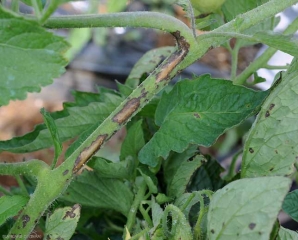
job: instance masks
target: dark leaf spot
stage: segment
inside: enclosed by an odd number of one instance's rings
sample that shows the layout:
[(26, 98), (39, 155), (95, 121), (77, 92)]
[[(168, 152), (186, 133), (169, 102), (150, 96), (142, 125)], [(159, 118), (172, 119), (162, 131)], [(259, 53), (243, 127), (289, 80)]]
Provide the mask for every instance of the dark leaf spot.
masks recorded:
[(200, 115), (198, 113), (194, 113), (194, 117), (196, 118), (200, 118)]
[(211, 229), (211, 233), (214, 234), (215, 233), (214, 229)]
[(64, 221), (67, 217), (71, 218), (75, 218), (76, 216), (76, 214), (74, 212), (76, 209), (81, 207), (79, 204), (75, 204), (69, 212), (68, 210), (63, 218)]
[(63, 175), (64, 177), (67, 173), (68, 175), (69, 170), (65, 170), (63, 173)]
[(272, 169), (271, 167), (269, 171), (273, 171), (274, 169), (274, 167), (272, 167)]
[(269, 110), (272, 110), (274, 108), (275, 104), (270, 104)]
[(269, 117), (270, 115), (269, 111), (266, 111), (265, 116), (265, 118)]
[(255, 227), (257, 225), (254, 223), (250, 223), (249, 226), (249, 227), (252, 231)]
[(279, 151), (275, 150), (275, 153), (278, 154), (278, 152)]
[(252, 153), (254, 153), (254, 150), (251, 148), (249, 148), (249, 152)]
[(27, 224), (30, 220), (30, 217), (27, 215), (23, 215), (22, 218), (23, 228), (25, 228)]

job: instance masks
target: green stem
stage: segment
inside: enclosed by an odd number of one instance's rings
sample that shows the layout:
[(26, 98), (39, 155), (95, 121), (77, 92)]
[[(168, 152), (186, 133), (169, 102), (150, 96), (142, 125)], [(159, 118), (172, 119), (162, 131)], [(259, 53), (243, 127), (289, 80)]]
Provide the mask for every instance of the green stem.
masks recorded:
[[(127, 219), (126, 228), (130, 233), (134, 225), (136, 220), (136, 216), (137, 210), (138, 210), (142, 200), (144, 200), (144, 197), (146, 193), (147, 187), (147, 185), (145, 181), (143, 179), (143, 181), (139, 187), (138, 191), (133, 202), (129, 212), (128, 215)], [(125, 234), (126, 236), (126, 233), (124, 233)], [(125, 235), (124, 237), (125, 240)]]
[(229, 168), (227, 175), (224, 178), (224, 180), (229, 181), (234, 177), (236, 164), (237, 160), (239, 156), (243, 151), (242, 149), (236, 153), (233, 157), (230, 165)]
[(232, 50), (231, 55), (232, 59), (231, 74), (231, 80), (235, 78), (237, 74), (238, 60), (239, 51), (240, 47), (236, 43), (233, 49)]
[[(241, 85), (245, 83), (250, 76), (260, 68), (263, 66), (266, 66), (267, 63), (274, 54), (275, 54), (277, 50), (271, 47), (269, 47), (261, 56), (254, 61), (240, 74), (234, 79), (234, 84), (239, 85)], [(285, 30), (283, 33), (284, 35), (288, 35), (293, 34), (297, 31), (298, 27), (298, 18), (296, 18)]]
[[(152, 220), (151, 219), (148, 213), (149, 208), (150, 209), (149, 207), (148, 210), (145, 210), (142, 204), (140, 204), (139, 209), (145, 221), (146, 221), (150, 228), (154, 227), (153, 226)], [(144, 198), (146, 198), (145, 196)]]
[(3, 187), (0, 185), (0, 192), (4, 193), (6, 195), (11, 196), (14, 194), (11, 193)]
[(288, 65), (278, 66), (277, 66), (266, 64), (266, 65), (262, 67), (262, 68), (274, 70), (283, 70), (288, 68)]
[(41, 17), (40, 18), (40, 23), (42, 24), (47, 21), (48, 18), (52, 15), (59, 5), (60, 4), (59, 0), (51, 0), (48, 7), (44, 9)]
[(31, 0), (31, 3), (34, 9), (34, 13), (37, 19), (40, 19), (41, 18), (41, 14), (39, 6), (37, 0)]
[(188, 26), (179, 20), (171, 16), (160, 13), (154, 12), (120, 12), (122, 13), (99, 14), (93, 14), (73, 16), (66, 16), (52, 17), (47, 20), (44, 25), (47, 28), (80, 28), (115, 27), (136, 27), (153, 28), (172, 33), (178, 30), (180, 31), (180, 35), (189, 40), (194, 38), (192, 32), (188, 27)]
[[(36, 188), (34, 192), (31, 196), (27, 204), (13, 226), (9, 232), (8, 236), (16, 235), (17, 236), (22, 236), (22, 239), (27, 239), (27, 238), (38, 222), (39, 219), (52, 202), (64, 191), (70, 182), (70, 179), (72, 174), (68, 172), (67, 173), (63, 172), (57, 169), (51, 170), (49, 168), (45, 168), (39, 172), (38, 179), (38, 183)], [(52, 179), (55, 179), (55, 184), (51, 183)]]
[(21, 190), (22, 190), (22, 193), (27, 196), (29, 196), (29, 194), (27, 190), (25, 185), (24, 184), (23, 180), (21, 179), (20, 175), (15, 175), (15, 177)]
[(205, 211), (205, 205), (204, 200), (201, 194), (198, 194), (200, 205), (200, 209), (198, 218), (194, 228), (194, 239), (200, 239), (201, 233), (201, 225), (202, 219), (204, 215)]
[(144, 239), (140, 237), (144, 236), (143, 235), (149, 232), (149, 228), (146, 228), (144, 229), (140, 232), (130, 238), (129, 240), (135, 240)]
[(11, 5), (12, 12), (13, 11), (17, 13), (19, 12), (19, 0), (12, 0)]

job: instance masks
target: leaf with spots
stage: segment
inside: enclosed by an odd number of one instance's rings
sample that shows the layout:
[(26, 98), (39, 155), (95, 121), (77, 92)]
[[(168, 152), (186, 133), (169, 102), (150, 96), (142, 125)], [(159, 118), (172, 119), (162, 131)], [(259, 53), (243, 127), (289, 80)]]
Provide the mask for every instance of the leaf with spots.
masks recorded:
[(81, 206), (78, 204), (76, 204), (72, 207), (58, 208), (50, 215), (47, 218), (45, 226), (45, 231), (44, 235), (45, 235), (44, 239), (60, 239), (67, 240), (71, 238), (75, 231), (80, 215)]
[(0, 7), (0, 80), (0, 105), (8, 104), (9, 100), (20, 99), (25, 99), (27, 92), (39, 92), (42, 87), (52, 83), (52, 79), (60, 76), (64, 71), (64, 67), (68, 61), (63, 57), (63, 53), (67, 50), (68, 46), (67, 42), (60, 37), (56, 36), (39, 26), (37, 22), (26, 20), (7, 11)]
[(264, 240), (268, 240), (273, 226), (276, 220), (278, 214), (281, 208), (282, 202), (289, 189), (291, 182), (291, 180), (286, 177), (263, 177), (237, 180), (227, 185), (212, 196), (207, 219), (208, 219), (207, 229), (208, 239), (212, 240), (216, 239), (227, 240), (231, 239), (233, 235), (235, 239), (248, 240), (253, 239)]
[(298, 158), (298, 127), (297, 123), (298, 119), (297, 103), (298, 93), (298, 87), (297, 83), (298, 79), (297, 71), (298, 67), (298, 63), (297, 59), (294, 59), (290, 67), (286, 73), (282, 75), (282, 80), (274, 89), (263, 104), (260, 112), (252, 128), (249, 133), (248, 137), (244, 146), (243, 159), (241, 173), (242, 178), (243, 177), (270, 176), (281, 175), (281, 176), (291, 174), (294, 170), (293, 165)]
[(74, 179), (69, 186), (64, 194), (62, 195), (61, 199), (69, 202), (82, 204), (80, 205), (85, 206), (100, 208), (105, 209), (111, 209), (121, 213), (124, 215), (127, 215), (133, 200), (133, 195), (131, 191), (127, 185), (122, 181), (118, 179), (109, 178), (102, 178), (99, 173), (95, 172), (90, 172), (85, 170), (85, 171)]
[(28, 197), (17, 195), (13, 195), (15, 196), (4, 196), (0, 197), (0, 226), (5, 223), (8, 219), (13, 217), (17, 215), (20, 210), (25, 206), (29, 199)]
[(283, 211), (287, 213), (291, 218), (298, 222), (298, 190), (291, 191), (293, 192), (288, 193), (284, 200), (282, 207)]
[(182, 81), (175, 85), (170, 93), (164, 93), (157, 108), (155, 118), (156, 123), (160, 128), (146, 145), (141, 150), (139, 154), (140, 161), (151, 166), (156, 166), (158, 163), (158, 157), (166, 158), (171, 150), (179, 153), (185, 150), (189, 144), (196, 144), (208, 147), (212, 145), (220, 135), (230, 128), (240, 123), (255, 112), (268, 94), (268, 92), (257, 92), (247, 88), (233, 85), (230, 81), (219, 79), (211, 79), (209, 75), (204, 75), (195, 79)]

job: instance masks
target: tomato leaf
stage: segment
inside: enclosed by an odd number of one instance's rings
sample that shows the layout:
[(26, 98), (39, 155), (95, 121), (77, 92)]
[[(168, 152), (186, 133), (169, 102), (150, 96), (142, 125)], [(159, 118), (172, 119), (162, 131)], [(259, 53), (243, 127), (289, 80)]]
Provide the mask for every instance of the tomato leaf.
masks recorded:
[(298, 222), (298, 190), (291, 191), (293, 192), (288, 193), (284, 200), (282, 207), (283, 211), (287, 213), (291, 218)]
[(208, 214), (208, 222), (207, 229), (208, 239), (229, 239), (233, 236), (238, 239), (254, 239), (265, 240), (269, 239), (271, 231), (281, 207), (284, 198), (291, 184), (291, 180), (283, 177), (263, 177), (261, 178), (254, 178), (237, 180), (227, 185), (222, 189), (217, 191), (212, 197)]
[(273, 90), (264, 103), (255, 123), (250, 131), (244, 146), (243, 159), (241, 173), (241, 177), (248, 177), (282, 175), (292, 174), (293, 170), (293, 163), (298, 159), (298, 125), (297, 127), (298, 114), (296, 110), (297, 106), (298, 86), (296, 83), (298, 79), (297, 73), (298, 65), (298, 60), (294, 59), (286, 74), (282, 74), (280, 83), (275, 86)]
[(52, 214), (47, 218), (45, 227), (46, 227), (45, 231), (45, 235), (44, 239), (62, 239), (67, 240), (71, 238), (75, 231), (80, 215), (81, 206), (79, 204), (75, 204), (73, 207), (69, 207), (61, 208), (56, 209), (53, 214)]
[(27, 92), (39, 92), (42, 86), (48, 85), (52, 83), (52, 79), (60, 76), (64, 71), (64, 67), (67, 63), (62, 54), (69, 48), (67, 42), (60, 37), (56, 36), (42, 28), (36, 22), (27, 20), (7, 11), (0, 7), (0, 73), (0, 105), (8, 104), (9, 100), (21, 99), (25, 99)]
[(7, 219), (13, 217), (17, 215), (18, 213), (24, 206), (28, 202), (29, 198), (27, 197), (22, 196), (18, 195), (13, 195), (15, 196), (4, 196), (0, 197), (0, 226), (5, 223)]
[(164, 93), (157, 108), (155, 119), (156, 123), (160, 128), (148, 143), (143, 147), (139, 153), (139, 158), (142, 163), (152, 166), (156, 166), (158, 162), (158, 157), (166, 158), (171, 150), (177, 152), (181, 152), (185, 150), (189, 144), (197, 144), (208, 147), (212, 145), (220, 135), (230, 128), (238, 124), (255, 112), (268, 94), (268, 92), (258, 92), (242, 87), (233, 85), (232, 82), (219, 79), (211, 79), (209, 75), (204, 75), (200, 77), (192, 80), (185, 80), (178, 83), (169, 94)]

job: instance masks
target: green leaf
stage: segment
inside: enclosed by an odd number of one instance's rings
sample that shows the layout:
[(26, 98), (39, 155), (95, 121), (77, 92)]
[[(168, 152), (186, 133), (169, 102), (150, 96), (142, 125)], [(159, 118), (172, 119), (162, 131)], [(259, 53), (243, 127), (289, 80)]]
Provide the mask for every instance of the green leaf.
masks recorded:
[(145, 144), (144, 136), (142, 128), (142, 120), (138, 121), (128, 128), (126, 137), (125, 138), (123, 142), (121, 147), (120, 160), (122, 161), (129, 157), (133, 159), (134, 161), (138, 159), (138, 153), (140, 150)]
[(65, 52), (68, 47), (68, 43), (60, 37), (56, 36), (42, 28), (36, 22), (23, 19), (5, 10), (0, 7), (0, 73), (0, 105), (5, 105), (12, 99), (25, 99), (27, 92), (36, 92), (40, 91), (41, 87), (52, 83), (52, 79), (61, 75), (64, 71), (64, 67), (67, 63), (62, 54)]
[(181, 164), (194, 156), (198, 153), (197, 146), (193, 145), (192, 145), (188, 147), (188, 149), (181, 153), (171, 152), (169, 155), (169, 156), (165, 162), (163, 162), (163, 168), (164, 180), (167, 185), (167, 186), (171, 184), (172, 181), (174, 176), (178, 170)]
[(292, 35), (283, 35), (281, 34), (268, 31), (269, 32), (258, 32), (253, 35), (253, 36), (256, 40), (276, 49), (280, 50), (293, 56), (298, 56), (298, 42), (297, 38)]
[(123, 161), (124, 162), (112, 162), (106, 159), (99, 157), (92, 157), (92, 158), (88, 163), (89, 166), (94, 169), (95, 172), (98, 173), (101, 178), (108, 178), (125, 179), (129, 179), (131, 174), (128, 170), (127, 167), (127, 163)]
[(46, 229), (44, 235), (45, 235), (44, 239), (54, 240), (55, 239), (62, 239), (67, 240), (71, 238), (75, 231), (80, 215), (81, 206), (78, 204), (76, 204), (72, 207), (59, 208), (54, 211), (54, 213), (49, 216), (46, 221)]
[(264, 177), (262, 178), (254, 178), (237, 180), (227, 185), (222, 189), (217, 191), (212, 197), (208, 214), (208, 225), (207, 227), (208, 239), (212, 240), (215, 239), (230, 239), (232, 238), (241, 240), (248, 239), (268, 240), (273, 226), (281, 207), (283, 199), (289, 189), (291, 183), (290, 179), (282, 177)]
[[(63, 142), (76, 136), (77, 136), (91, 127), (95, 123), (99, 124), (122, 102), (122, 98), (121, 98), (115, 94), (107, 93), (82, 93), (78, 92), (74, 94), (75, 96), (75, 103), (68, 103), (64, 104), (64, 110), (59, 112), (51, 113), (52, 118), (54, 119), (59, 133), (60, 139)], [(6, 141), (0, 141), (0, 151), (8, 151), (17, 153), (30, 152), (49, 147), (52, 145), (52, 138), (44, 123), (40, 125), (37, 125), (33, 131), (23, 136), (14, 138)]]
[(197, 191), (206, 189), (210, 190), (215, 191), (221, 188), (225, 185), (225, 181), (221, 178), (221, 174), (224, 170), (218, 162), (214, 159), (208, 156), (206, 156), (206, 160), (204, 164), (197, 170), (193, 177), (191, 182), (188, 187), (188, 191), (192, 192), (193, 191)]
[(71, 46), (64, 56), (68, 57), (66, 58), (72, 60), (83, 48), (88, 42), (91, 38), (92, 34), (91, 33), (91, 28), (80, 28), (76, 29), (73, 29), (70, 31), (68, 39), (69, 43)]
[(178, 197), (184, 193), (185, 193), (187, 186), (190, 181), (191, 178), (196, 170), (203, 165), (206, 160), (203, 155), (197, 155), (192, 159), (190, 159), (181, 163), (180, 167), (177, 170), (172, 179), (172, 180), (167, 187), (167, 195), (171, 197)]
[(111, 209), (119, 212), (123, 214), (123, 215), (127, 215), (133, 200), (133, 195), (127, 185), (120, 180), (114, 179), (101, 178), (99, 173), (93, 172), (84, 171), (81, 175), (77, 176), (67, 189), (63, 195), (61, 199), (69, 202), (78, 203), (84, 206), (97, 207), (95, 208)]
[(276, 240), (298, 240), (298, 233), (294, 231), (281, 227), (280, 228), (278, 236)]
[(268, 94), (268, 92), (258, 92), (242, 87), (233, 85), (232, 82), (219, 79), (211, 79), (209, 75), (204, 75), (200, 77), (192, 80), (185, 80), (177, 83), (173, 89), (169, 94), (164, 93), (156, 111), (156, 123), (161, 127), (149, 142), (143, 147), (139, 153), (139, 158), (142, 163), (152, 166), (156, 166), (158, 162), (158, 157), (166, 158), (171, 150), (177, 152), (181, 152), (186, 149), (189, 144), (197, 144), (208, 147), (212, 145), (220, 135), (230, 128), (238, 124), (255, 112)]
[(232, 20), (238, 15), (242, 13), (244, 13), (255, 8), (264, 3), (268, 2), (268, 0), (226, 0), (222, 7), (222, 11), (224, 14), (226, 21), (228, 22)]
[(13, 195), (15, 196), (4, 196), (0, 197), (0, 226), (5, 223), (8, 219), (9, 218), (11, 218), (17, 215), (20, 210), (25, 206), (29, 199), (26, 197), (18, 195)]
[(296, 83), (298, 79), (297, 73), (298, 65), (297, 59), (294, 59), (286, 74), (282, 76), (281, 82), (275, 87), (262, 106), (262, 108), (253, 126), (250, 131), (244, 146), (242, 167), (241, 172), (242, 177), (268, 176), (279, 175), (285, 175), (293, 173), (293, 163), (298, 159), (298, 127), (297, 123), (298, 117), (297, 107), (298, 87)]
[(125, 85), (129, 87), (133, 90), (134, 89), (140, 84), (142, 76), (145, 74), (145, 75), (149, 75), (156, 67), (159, 63), (160, 63), (174, 51), (174, 47), (161, 47), (163, 48), (154, 49), (147, 52), (142, 56), (134, 66), (126, 80)]
[(291, 191), (293, 192), (288, 193), (284, 200), (282, 207), (283, 211), (287, 213), (291, 218), (298, 222), (298, 190)]
[(57, 161), (62, 151), (62, 143), (61, 143), (58, 130), (54, 120), (50, 114), (51, 113), (47, 112), (43, 107), (41, 110), (41, 114), (43, 115), (44, 121), (51, 136), (54, 147), (55, 152), (53, 164), (52, 166), (55, 167)]

